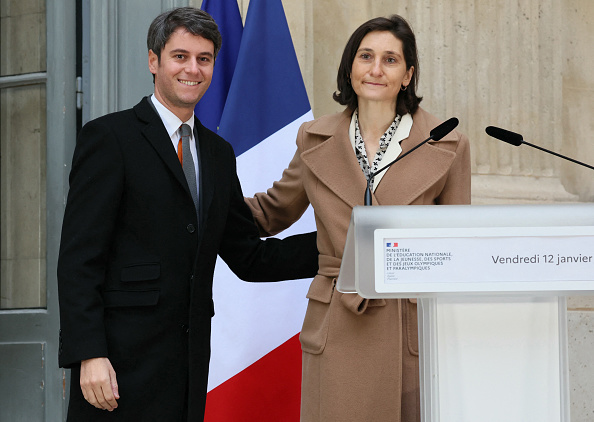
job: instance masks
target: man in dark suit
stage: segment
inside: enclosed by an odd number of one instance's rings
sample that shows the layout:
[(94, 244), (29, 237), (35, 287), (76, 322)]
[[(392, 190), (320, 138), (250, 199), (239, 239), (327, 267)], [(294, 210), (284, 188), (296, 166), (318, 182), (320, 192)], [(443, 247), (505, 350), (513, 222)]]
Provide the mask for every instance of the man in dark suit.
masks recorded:
[(216, 24), (208, 14), (195, 8), (182, 8), (159, 15), (151, 24), (148, 35), (149, 68), (154, 77), (154, 95), (144, 98), (134, 108), (102, 117), (88, 123), (81, 131), (74, 155), (62, 234), (58, 270), (61, 327), (59, 360), (62, 367), (73, 368), (68, 421), (203, 421), (210, 350), (210, 330), (213, 313), (212, 282), (216, 258), (219, 254), (238, 276), (247, 281), (272, 281), (313, 276), (318, 268), (314, 233), (280, 240), (261, 240), (244, 200), (235, 169), (235, 157), (230, 145), (203, 126), (193, 115), (194, 108), (210, 84), (215, 58), (222, 42)]

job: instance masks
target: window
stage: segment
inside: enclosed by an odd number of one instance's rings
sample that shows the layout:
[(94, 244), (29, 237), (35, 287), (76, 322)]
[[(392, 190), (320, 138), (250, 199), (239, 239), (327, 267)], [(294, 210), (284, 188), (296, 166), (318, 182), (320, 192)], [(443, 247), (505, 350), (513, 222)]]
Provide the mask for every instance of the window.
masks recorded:
[(0, 125), (1, 151), (0, 174), (1, 209), (0, 246), (1, 257), (0, 290), (0, 309), (33, 308), (42, 308), (46, 306), (46, 82), (46, 23), (45, 0), (3, 0), (0, 10), (1, 23), (0, 44)]

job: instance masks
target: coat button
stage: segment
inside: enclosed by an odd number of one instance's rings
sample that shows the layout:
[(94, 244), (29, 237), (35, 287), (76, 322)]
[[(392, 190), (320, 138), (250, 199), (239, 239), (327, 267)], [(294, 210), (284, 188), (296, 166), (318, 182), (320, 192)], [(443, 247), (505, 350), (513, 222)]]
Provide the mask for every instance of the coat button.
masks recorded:
[(195, 232), (196, 230), (195, 226), (192, 224), (188, 224), (187, 229), (187, 231), (191, 234)]

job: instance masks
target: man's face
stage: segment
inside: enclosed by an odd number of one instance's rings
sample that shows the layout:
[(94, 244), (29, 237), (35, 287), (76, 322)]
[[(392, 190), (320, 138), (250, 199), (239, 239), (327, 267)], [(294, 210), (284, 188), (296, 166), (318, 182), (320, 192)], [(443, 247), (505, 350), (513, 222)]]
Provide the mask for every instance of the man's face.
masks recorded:
[(152, 50), (149, 51), (149, 69), (155, 76), (155, 95), (159, 101), (184, 122), (191, 117), (195, 106), (207, 90), (211, 82), (214, 64), (214, 46), (213, 42), (202, 37), (194, 35), (182, 28), (178, 28), (171, 36), (162, 50), (160, 60)]

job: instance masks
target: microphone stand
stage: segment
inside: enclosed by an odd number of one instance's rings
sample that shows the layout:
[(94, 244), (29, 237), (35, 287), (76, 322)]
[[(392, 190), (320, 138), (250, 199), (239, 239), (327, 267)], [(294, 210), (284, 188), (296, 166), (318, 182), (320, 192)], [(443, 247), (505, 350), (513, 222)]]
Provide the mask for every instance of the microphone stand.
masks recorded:
[(375, 176), (405, 157), (426, 143), (431, 140), (438, 141), (440, 140), (449, 133), (457, 126), (459, 122), (457, 118), (453, 117), (439, 125), (430, 131), (430, 136), (407, 152), (399, 156), (394, 160), (375, 172), (371, 173), (367, 180), (367, 185), (364, 197), (364, 206), (372, 206), (371, 181)]
[(549, 153), (553, 155), (564, 159), (580, 165), (588, 168), (594, 170), (594, 167), (585, 163), (579, 161), (565, 156), (557, 153), (538, 146), (527, 142), (523, 140), (522, 139), (522, 144), (525, 144), (542, 151)]
[(429, 141), (433, 140), (433, 136), (431, 136), (425, 140), (414, 147), (405, 153), (399, 156), (394, 160), (380, 169), (375, 172), (371, 173), (367, 180), (367, 186), (365, 191), (364, 200), (364, 206), (371, 206), (372, 204), (371, 184), (371, 180), (377, 175), (398, 161), (414, 151)]
[(517, 147), (523, 144), (525, 144), (534, 148), (553, 155), (559, 157), (577, 164), (594, 170), (594, 167), (579, 161), (549, 150), (530, 143), (523, 140), (522, 135), (518, 133), (512, 132), (508, 130), (492, 126), (489, 126), (484, 129), (488, 135), (502, 141), (510, 144)]

